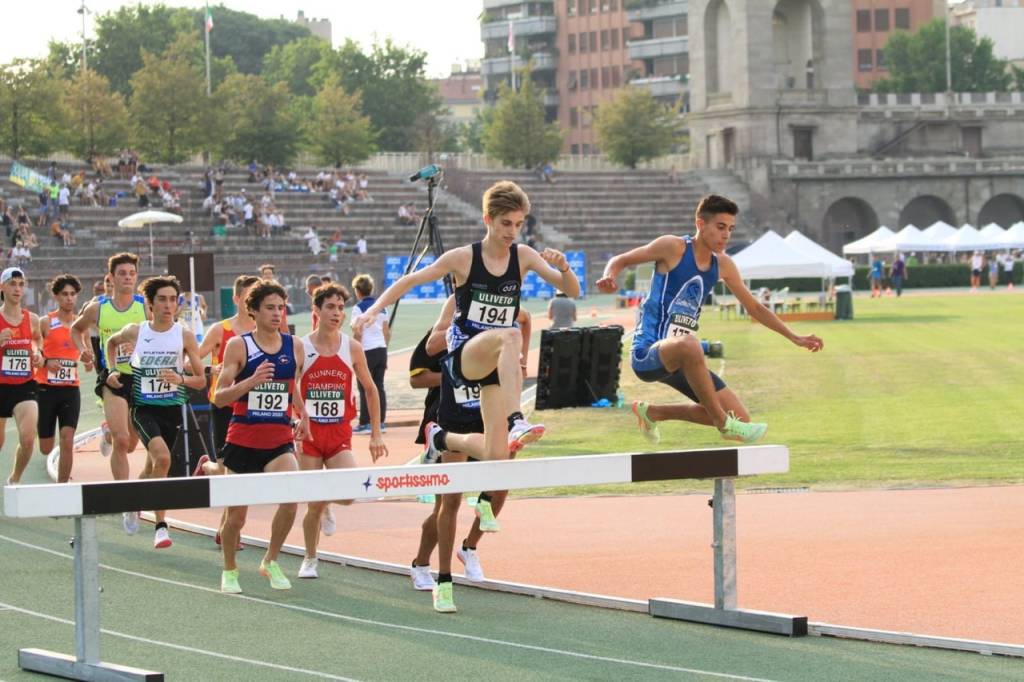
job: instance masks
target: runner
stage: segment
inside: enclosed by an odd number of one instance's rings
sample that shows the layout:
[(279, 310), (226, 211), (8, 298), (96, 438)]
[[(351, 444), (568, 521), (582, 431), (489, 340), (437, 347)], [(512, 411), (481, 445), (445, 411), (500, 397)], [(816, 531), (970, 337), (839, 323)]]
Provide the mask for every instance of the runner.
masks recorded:
[[(454, 315), (455, 303), (453, 295), (447, 301), (436, 324), (418, 344), (410, 360), (410, 385), (414, 388), (428, 388), (423, 419), (416, 439), (417, 443), (424, 444), (425, 424), (436, 421), (452, 433), (484, 433), (480, 415), (478, 391), (453, 390), (450, 381), (444, 379), (441, 361), (445, 354), (445, 335)], [(422, 524), (419, 550), (412, 563), (411, 575), (415, 590), (432, 590), (436, 585), (429, 568), (430, 557), (437, 543), (438, 534), (437, 521), (443, 496), (437, 496), (433, 510)], [(479, 582), (485, 580), (477, 549), (484, 532), (497, 529), (494, 525), (482, 524), (479, 514), (456, 555), (464, 565), (467, 579)], [(522, 308), (517, 320), (523, 340), (521, 355), (521, 376), (525, 378), (531, 328), (531, 316)], [(478, 499), (491, 505), (493, 516), (497, 518), (507, 496), (507, 490), (480, 493)], [(465, 461), (465, 456), (456, 452), (444, 452), (441, 457), (444, 462)], [(448, 563), (444, 568), (450, 573), (450, 553)], [(460, 493), (452, 497), (462, 498)]]
[(722, 280), (752, 318), (801, 347), (816, 352), (823, 348), (823, 341), (815, 335), (800, 336), (791, 331), (774, 313), (758, 302), (745, 286), (737, 268), (725, 250), (735, 225), (738, 206), (723, 196), (707, 195), (700, 201), (695, 214), (695, 236), (661, 236), (646, 245), (614, 257), (606, 264), (603, 277), (597, 281), (597, 288), (606, 294), (618, 291), (616, 279), (623, 269), (647, 262), (656, 263), (649, 293), (641, 305), (632, 350), (632, 367), (637, 377), (646, 382), (661, 382), (687, 396), (694, 404), (653, 405), (643, 401), (634, 402), (633, 407), (641, 432), (650, 442), (657, 443), (661, 436), (656, 422), (664, 420), (682, 420), (716, 427), (724, 438), (748, 443), (761, 439), (768, 429), (765, 423), (750, 423), (749, 414), (738, 397), (715, 373), (708, 370), (697, 333), (703, 301), (718, 281)]
[[(265, 263), (259, 266), (259, 274), (262, 279), (271, 280), (279, 283), (276, 276), (276, 269), (274, 265), (270, 263)], [(284, 334), (289, 334), (290, 332), (287, 321), (287, 308), (283, 314), (282, 313), (279, 331)]]
[[(310, 424), (308, 437), (300, 444), (299, 463), (302, 470), (354, 468), (356, 463), (351, 447), (352, 435), (351, 421), (356, 412), (353, 390), (353, 375), (357, 378), (366, 393), (370, 412), (372, 430), (369, 449), (373, 462), (388, 454), (381, 432), (380, 411), (376, 388), (368, 369), (362, 346), (340, 331), (345, 315), (344, 307), (349, 293), (338, 285), (328, 284), (318, 288), (313, 294), (313, 309), (319, 323), (315, 330), (301, 340), (305, 351), (305, 366), (300, 383), (301, 392), (308, 411)], [(322, 519), (327, 524), (325, 510), (329, 510), (329, 502), (309, 502), (303, 524), (305, 555), (298, 573), (298, 578), (317, 578), (317, 548)], [(324, 532), (329, 536), (334, 530), (333, 517)], [(352, 500), (339, 500), (338, 504), (349, 505)]]
[[(108, 356), (108, 340), (127, 325), (144, 322), (147, 318), (144, 297), (135, 293), (138, 274), (138, 255), (122, 251), (108, 259), (108, 271), (114, 283), (114, 296), (102, 298), (89, 304), (73, 324), (71, 338), (84, 364), (94, 364), (97, 370), (96, 395), (102, 399), (105, 419), (104, 430), (109, 431), (111, 440), (110, 466), (114, 480), (127, 480), (130, 472), (127, 454), (134, 450), (138, 442), (138, 436), (130, 422), (131, 381), (125, 379), (132, 374), (130, 361), (133, 350), (131, 344), (114, 348), (114, 356)], [(84, 336), (94, 327), (99, 331), (102, 355), (97, 359)], [(133, 536), (138, 530), (138, 512), (124, 512), (123, 526), (126, 533)], [(119, 388), (107, 383), (108, 376), (113, 370), (121, 374)], [(106, 432), (101, 437), (101, 451), (104, 447)]]
[[(182, 407), (187, 401), (186, 387), (198, 390), (205, 387), (206, 381), (195, 335), (176, 320), (180, 290), (178, 279), (170, 276), (159, 276), (146, 279), (142, 286), (146, 302), (152, 313), (153, 321), (128, 325), (107, 340), (107, 355), (114, 355), (118, 346), (130, 345), (134, 349), (130, 359), (131, 373), (127, 378), (114, 370), (107, 379), (107, 386), (119, 389), (131, 380), (131, 421), (147, 449), (148, 463), (140, 478), (167, 478), (171, 460), (171, 450), (183, 424)], [(155, 510), (156, 523), (153, 548), (161, 549), (171, 547), (164, 510)], [(187, 356), (192, 374), (184, 374), (184, 360)]]
[[(361, 329), (372, 323), (378, 314), (416, 285), (455, 275), (456, 314), (447, 336), (448, 352), (443, 366), (455, 390), (478, 390), (485, 434), (449, 434), (436, 425), (427, 424), (425, 461), (432, 462), (444, 450), (457, 451), (479, 459), (508, 459), (511, 442), (513, 449), (542, 437), (544, 426), (528, 424), (520, 411), (520, 393), (516, 388), (520, 379), (520, 332), (513, 327), (519, 311), (519, 297), (523, 276), (531, 270), (556, 288), (573, 297), (579, 296), (579, 284), (563, 254), (550, 248), (540, 253), (517, 241), (530, 206), (528, 196), (515, 184), (504, 180), (490, 187), (483, 196), (483, 218), (488, 232), (482, 241), (448, 251), (427, 267), (399, 278), (355, 323)], [(457, 506), (443, 502), (438, 525), (442, 569), (452, 553)], [(434, 609), (443, 612), (455, 612), (450, 571), (441, 572), (434, 593)], [(477, 509), (484, 522), (493, 521), (491, 506), (484, 501)]]
[(26, 283), (24, 271), (17, 267), (9, 267), (0, 272), (0, 350), (0, 450), (5, 440), (6, 419), (14, 417), (18, 433), (18, 443), (11, 475), (7, 478), (6, 485), (19, 484), (33, 452), (38, 420), (37, 387), (33, 370), (42, 364), (42, 356), (38, 349), (42, 346), (37, 315), (22, 307)]
[[(304, 349), (301, 339), (278, 332), (288, 299), (284, 289), (274, 281), (262, 280), (250, 288), (246, 296), (246, 309), (255, 318), (256, 330), (231, 339), (227, 344), (214, 401), (216, 406), (232, 405), (233, 413), (221, 455), (227, 474), (298, 471), (293, 440), (305, 440), (308, 430), (308, 420), (296, 379), (302, 373)], [(260, 565), (260, 573), (269, 578), (272, 589), (290, 589), (291, 585), (276, 560), (295, 517), (297, 504), (280, 504), (272, 522), (270, 543)], [(247, 506), (230, 507), (221, 529), (224, 565), (220, 590), (227, 593), (241, 593), (235, 556), (239, 538), (246, 519)], [(299, 420), (293, 434), (292, 421), (293, 409)]]
[(321, 277), (317, 275), (313, 274), (307, 276), (305, 283), (306, 292), (311, 301), (311, 328), (314, 332), (317, 328), (318, 322), (318, 313), (312, 304), (316, 290), (324, 283)]
[[(36, 373), (36, 380), (39, 386), (37, 402), (39, 407), (38, 431), (40, 452), (47, 457), (53, 452), (55, 434), (59, 422), (58, 474), (57, 483), (69, 482), (73, 461), (73, 444), (80, 414), (81, 400), (78, 367), (79, 353), (71, 340), (71, 328), (76, 316), (77, 298), (83, 286), (75, 276), (64, 273), (50, 282), (50, 289), (58, 308), (40, 319), (39, 330), (43, 343), (42, 347), (43, 363)], [(90, 362), (85, 367), (88, 372), (94, 370)]]

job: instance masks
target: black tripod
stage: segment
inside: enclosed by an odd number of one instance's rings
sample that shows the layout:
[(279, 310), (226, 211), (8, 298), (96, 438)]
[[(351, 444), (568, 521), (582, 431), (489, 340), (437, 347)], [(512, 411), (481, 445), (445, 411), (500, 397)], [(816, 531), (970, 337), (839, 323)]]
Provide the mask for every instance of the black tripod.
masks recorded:
[[(442, 256), (445, 251), (440, 232), (437, 217), (434, 213), (435, 193), (436, 188), (443, 175), (439, 167), (433, 166), (436, 170), (433, 174), (426, 178), (427, 186), (427, 207), (421, 219), (419, 228), (403, 276), (415, 271), (429, 250), (435, 258)], [(451, 275), (446, 275), (444, 279), (446, 297), (454, 291)], [(388, 322), (393, 326), (395, 322), (400, 300), (394, 303)], [(414, 175), (412, 179), (417, 179), (423, 171), (418, 174)]]

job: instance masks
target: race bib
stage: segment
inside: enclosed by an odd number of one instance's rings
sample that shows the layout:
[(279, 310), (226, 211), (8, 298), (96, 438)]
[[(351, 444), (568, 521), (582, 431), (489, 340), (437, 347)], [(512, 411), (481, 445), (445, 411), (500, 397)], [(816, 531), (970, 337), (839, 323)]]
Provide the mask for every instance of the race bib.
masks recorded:
[(683, 285), (669, 306), (667, 312), (668, 322), (665, 332), (665, 338), (675, 338), (695, 334), (699, 328), (699, 319), (704, 296), (703, 280), (699, 275), (695, 275)]
[(72, 360), (60, 359), (58, 368), (54, 369), (48, 364), (47, 367), (47, 381), (51, 384), (76, 384), (78, 381), (78, 363)]
[(515, 322), (516, 297), (511, 295), (497, 294), (474, 291), (471, 295), (468, 317), (469, 321), (492, 327), (511, 327)]
[(284, 382), (266, 382), (252, 389), (248, 394), (247, 409), (247, 416), (251, 419), (284, 419), (288, 405), (288, 385)]
[(179, 393), (177, 385), (171, 383), (163, 379), (159, 374), (159, 370), (151, 370), (149, 371), (136, 369), (135, 372), (147, 372), (139, 376), (139, 397), (143, 402), (169, 400), (177, 398)]
[(32, 373), (30, 351), (26, 349), (12, 348), (8, 348), (4, 352), (0, 366), (0, 374), (6, 378), (23, 378), (31, 376)]
[(121, 344), (118, 344), (115, 350), (115, 365), (126, 364), (130, 362), (132, 354), (134, 350), (134, 345), (129, 343), (125, 343)]
[(670, 318), (667, 334), (667, 338), (673, 338), (685, 335), (690, 335), (696, 333), (699, 327), (698, 320), (691, 316), (681, 313), (673, 313)]
[(480, 385), (474, 385), (472, 386), (465, 385), (452, 388), (456, 404), (463, 406), (467, 406), (478, 407), (480, 396)]
[(311, 421), (318, 423), (337, 423), (341, 421), (345, 414), (344, 391), (340, 388), (334, 389), (313, 389), (309, 391), (306, 400), (307, 411)]

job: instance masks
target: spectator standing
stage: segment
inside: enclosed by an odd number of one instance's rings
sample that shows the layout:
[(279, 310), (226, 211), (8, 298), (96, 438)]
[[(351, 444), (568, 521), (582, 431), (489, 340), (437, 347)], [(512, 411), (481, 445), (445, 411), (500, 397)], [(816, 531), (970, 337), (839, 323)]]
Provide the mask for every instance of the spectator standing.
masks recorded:
[[(352, 320), (353, 338), (362, 344), (366, 358), (367, 366), (378, 392), (380, 403), (380, 419), (383, 432), (386, 415), (386, 396), (384, 384), (384, 378), (387, 367), (388, 352), (387, 347), (390, 341), (391, 333), (386, 311), (382, 311), (371, 324), (360, 332), (354, 323), (375, 303), (376, 298), (372, 296), (375, 282), (369, 274), (359, 274), (351, 281), (357, 300)], [(366, 435), (371, 433), (370, 417), (364, 390), (360, 384), (360, 401), (359, 424), (352, 433)]]
[(884, 262), (880, 256), (873, 256), (870, 268), (870, 272), (871, 298), (882, 297), (882, 283), (884, 267)]
[(903, 257), (903, 255), (898, 253), (892, 266), (891, 273), (892, 288), (896, 291), (896, 297), (900, 297), (902, 293), (903, 283), (907, 278), (907, 271), (906, 262)]
[(61, 217), (65, 217), (69, 214), (71, 193), (69, 188), (67, 185), (63, 185), (59, 190), (58, 195), (59, 212)]
[(991, 291), (995, 289), (998, 283), (1000, 264), (998, 257), (994, 256), (988, 259), (988, 278)]
[(547, 313), (548, 318), (552, 320), (551, 329), (561, 329), (573, 327), (577, 317), (577, 309), (574, 301), (570, 299), (562, 292), (558, 292), (555, 297), (550, 300)]
[(981, 251), (974, 251), (970, 259), (971, 275), (971, 293), (975, 293), (980, 286), (982, 273), (985, 265), (985, 258)]
[(1013, 253), (1008, 251), (1003, 258), (1003, 268), (1008, 291), (1013, 289), (1013, 275), (1015, 260)]

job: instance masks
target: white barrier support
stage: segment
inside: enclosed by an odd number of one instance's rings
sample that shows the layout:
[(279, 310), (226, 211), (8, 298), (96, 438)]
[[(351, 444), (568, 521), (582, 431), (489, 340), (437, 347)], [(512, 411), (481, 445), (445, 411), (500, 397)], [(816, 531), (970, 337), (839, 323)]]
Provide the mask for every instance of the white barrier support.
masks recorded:
[(288, 503), (343, 499), (375, 500), (384, 497), (406, 497), (418, 494), (449, 494), (484, 490), (529, 488), (688, 479), (714, 479), (715, 606), (661, 599), (649, 600), (651, 615), (797, 636), (807, 634), (806, 618), (736, 609), (735, 499), (732, 478), (789, 471), (789, 452), (785, 446), (765, 445), (727, 448), (649, 453), (632, 453), (397, 467), (382, 467), (155, 480), (13, 486), (4, 488), (4, 514), (14, 518), (75, 517), (75, 558), (76, 657), (31, 648), (19, 650), (19, 664), (24, 669), (80, 680), (163, 680), (162, 674), (99, 662), (99, 579), (95, 515), (155, 509), (182, 509)]

